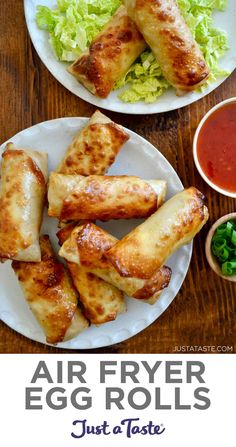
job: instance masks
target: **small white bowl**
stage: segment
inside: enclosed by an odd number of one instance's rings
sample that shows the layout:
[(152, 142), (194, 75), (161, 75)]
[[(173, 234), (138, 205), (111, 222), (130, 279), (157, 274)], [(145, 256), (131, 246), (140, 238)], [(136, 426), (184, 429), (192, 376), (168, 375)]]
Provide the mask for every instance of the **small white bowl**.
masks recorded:
[(236, 97), (233, 97), (228, 99), (221, 102), (208, 111), (206, 115), (203, 117), (198, 126), (195, 133), (193, 141), (193, 155), (195, 164), (197, 169), (199, 173), (208, 185), (218, 192), (224, 195), (229, 197), (236, 198), (236, 193), (221, 188), (215, 184), (207, 177), (202, 168), (199, 162), (197, 154), (197, 142), (199, 134), (200, 131), (203, 125), (212, 113), (224, 106), (226, 104), (228, 104), (234, 102), (236, 103)]
[(232, 276), (224, 276), (221, 271), (220, 266), (216, 258), (212, 252), (211, 249), (211, 244), (212, 238), (218, 226), (224, 223), (229, 220), (235, 220), (236, 222), (236, 213), (232, 213), (224, 216), (217, 220), (213, 225), (209, 231), (206, 240), (205, 247), (205, 251), (208, 262), (210, 266), (216, 274), (217, 274), (222, 278), (232, 282), (236, 282), (236, 275)]

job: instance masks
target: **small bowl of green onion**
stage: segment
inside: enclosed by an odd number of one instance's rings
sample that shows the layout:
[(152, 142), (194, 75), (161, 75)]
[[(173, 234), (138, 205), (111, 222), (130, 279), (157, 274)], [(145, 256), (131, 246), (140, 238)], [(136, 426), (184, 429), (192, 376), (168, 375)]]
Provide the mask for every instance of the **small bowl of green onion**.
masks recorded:
[(231, 281), (236, 282), (236, 213), (232, 213), (224, 216), (219, 219), (215, 223), (211, 228), (208, 234), (205, 247), (207, 260), (212, 269), (221, 277), (227, 280)]

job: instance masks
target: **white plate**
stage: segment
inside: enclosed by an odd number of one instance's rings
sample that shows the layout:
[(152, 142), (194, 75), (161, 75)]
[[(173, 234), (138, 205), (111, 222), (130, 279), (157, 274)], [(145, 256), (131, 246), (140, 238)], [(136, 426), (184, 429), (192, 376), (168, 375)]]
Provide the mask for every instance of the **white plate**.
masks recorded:
[[(175, 297), (181, 286), (187, 272), (192, 252), (191, 244), (178, 250), (167, 263), (172, 269), (173, 273), (169, 287), (163, 292), (158, 302), (152, 306), (131, 298), (127, 298), (128, 309), (126, 313), (119, 315), (115, 321), (107, 323), (98, 327), (92, 326), (75, 338), (67, 342), (58, 344), (57, 347), (72, 349), (86, 349), (102, 347), (123, 341), (136, 334), (148, 326), (164, 312)], [(109, 174), (121, 174), (136, 175), (148, 179), (156, 178), (168, 180), (168, 198), (183, 188), (181, 181), (172, 167), (159, 151), (140, 136), (126, 129), (130, 136), (130, 140), (122, 148), (113, 166), (109, 169)], [(86, 124), (88, 118), (63, 118), (45, 122), (22, 131), (9, 140), (13, 142), (19, 147), (28, 147), (34, 149), (47, 151), (49, 155), (49, 171), (55, 169), (76, 132)], [(10, 261), (0, 265), (0, 318), (9, 326), (30, 339), (45, 343), (45, 337), (39, 325), (30, 311), (11, 266)], [(119, 238), (128, 232), (138, 224), (139, 220), (119, 220), (100, 225)], [(56, 251), (59, 249), (56, 236), (57, 226), (57, 220), (48, 217), (46, 211), (41, 233), (48, 233)], [(5, 142), (0, 148), (1, 153), (5, 146)]]
[[(117, 91), (110, 94), (108, 98), (104, 99), (99, 99), (90, 93), (70, 74), (66, 70), (67, 64), (56, 60), (48, 40), (48, 33), (38, 29), (35, 19), (36, 7), (39, 4), (54, 7), (57, 0), (24, 0), (25, 14), (27, 24), (31, 39), (36, 50), (42, 61), (55, 78), (65, 87), (74, 94), (88, 102), (102, 108), (118, 112), (134, 114), (148, 114), (165, 112), (183, 107), (192, 103), (203, 97), (219, 86), (226, 78), (220, 78), (201, 93), (189, 93), (181, 97), (176, 96), (174, 89), (170, 89), (154, 103), (150, 104), (146, 104), (143, 102), (132, 104), (122, 102), (117, 96)], [(229, 40), (229, 49), (225, 55), (220, 61), (220, 67), (230, 73), (233, 71), (236, 66), (236, 5), (235, 0), (228, 0), (228, 5), (226, 11), (222, 12), (215, 12), (214, 17), (214, 22), (217, 27), (227, 31)]]

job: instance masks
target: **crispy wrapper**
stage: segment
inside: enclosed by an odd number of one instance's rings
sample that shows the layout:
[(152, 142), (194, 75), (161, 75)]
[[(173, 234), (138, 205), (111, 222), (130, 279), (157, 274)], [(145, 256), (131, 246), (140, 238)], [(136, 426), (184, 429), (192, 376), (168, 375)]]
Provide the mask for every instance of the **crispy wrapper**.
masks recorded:
[[(105, 323), (116, 319), (117, 315), (125, 311), (126, 309), (123, 292), (92, 273), (85, 267), (72, 262), (66, 261), (75, 287), (79, 293), (79, 299), (83, 307), (84, 313), (90, 322), (97, 325)], [(57, 235), (61, 246), (70, 236), (71, 232), (74, 228), (76, 224), (69, 224), (60, 230)]]
[(13, 261), (12, 266), (16, 274), (27, 301), (34, 315), (40, 324), (46, 336), (46, 341), (53, 344), (64, 341), (74, 337), (88, 327), (88, 322), (78, 307), (78, 295), (64, 266), (56, 259), (48, 235), (40, 236), (40, 245), (42, 256), (41, 262), (31, 262)]
[(89, 223), (75, 227), (70, 236), (63, 244), (59, 252), (60, 256), (64, 257), (68, 261), (78, 265), (86, 267), (90, 272), (121, 289), (129, 296), (151, 303), (155, 303), (163, 289), (168, 286), (171, 276), (171, 270), (164, 266), (160, 269), (148, 280), (143, 280), (135, 277), (129, 278), (123, 278), (107, 260), (104, 255), (107, 251), (117, 243), (117, 239), (92, 223)]
[(119, 125), (115, 123), (99, 111), (97, 110), (91, 117), (87, 125), (76, 135), (71, 143), (68, 147), (64, 157), (57, 169), (57, 172), (65, 174), (77, 174), (86, 176), (92, 174), (102, 175), (107, 171), (114, 161), (122, 146), (129, 138), (127, 132)]
[(161, 67), (163, 74), (172, 86), (176, 89), (178, 94), (196, 89), (209, 78), (209, 71), (203, 55), (197, 43), (194, 39), (189, 28), (181, 14), (178, 6), (176, 0), (123, 0), (129, 15), (136, 24), (139, 30), (152, 50), (157, 60)]
[(113, 16), (104, 28), (95, 38), (92, 42), (88, 50), (79, 57), (67, 70), (78, 79), (90, 92), (99, 97), (106, 98), (113, 88), (115, 84), (122, 76), (126, 74), (129, 68), (146, 47), (146, 43), (137, 28), (134, 22), (130, 19), (124, 6), (121, 6)]
[(48, 195), (49, 208), (48, 213), (50, 217), (57, 217), (64, 221), (77, 220), (81, 219), (88, 220), (95, 220), (97, 219), (105, 221), (110, 219), (148, 217), (163, 203), (166, 193), (166, 182), (161, 180), (143, 180), (137, 177), (131, 176), (103, 176), (93, 175), (86, 177), (60, 174), (53, 172), (50, 176), (49, 182)]
[(126, 277), (135, 277), (146, 279), (151, 277), (166, 261), (173, 253), (183, 245), (188, 244), (201, 229), (208, 219), (208, 210), (204, 203), (204, 197), (195, 187), (190, 187), (175, 195), (169, 200), (155, 213), (144, 222), (132, 231), (105, 253), (106, 258), (115, 268), (120, 275)]
[(41, 257), (39, 242), (39, 231), (41, 226), (43, 210), (45, 199), (47, 175), (47, 154), (43, 152), (33, 151), (26, 149), (16, 148), (12, 143), (8, 143), (2, 155), (2, 160), (0, 170), (0, 208), (1, 212), (0, 225), (0, 258), (25, 261), (40, 261)]

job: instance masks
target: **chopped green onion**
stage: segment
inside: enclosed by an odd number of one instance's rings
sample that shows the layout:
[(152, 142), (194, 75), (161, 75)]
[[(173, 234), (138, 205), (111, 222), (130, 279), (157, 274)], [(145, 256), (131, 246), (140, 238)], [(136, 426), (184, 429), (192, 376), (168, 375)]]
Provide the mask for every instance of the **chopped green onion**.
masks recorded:
[(227, 249), (223, 249), (223, 251), (221, 251), (219, 258), (219, 260), (221, 263), (226, 261), (227, 259), (228, 261), (229, 255), (229, 251)]
[(234, 230), (233, 229), (232, 234), (231, 240), (232, 244), (236, 246), (236, 231)]
[(226, 276), (236, 275), (236, 221), (230, 220), (225, 223), (220, 225), (216, 230), (212, 238), (211, 247), (212, 252), (218, 261), (220, 265), (222, 273)]
[(236, 274), (236, 261), (234, 262), (230, 261), (232, 262), (225, 262), (223, 263), (221, 269), (222, 267), (222, 273), (227, 276), (231, 276)]
[(226, 229), (227, 225), (228, 224), (223, 224), (219, 226), (216, 230), (216, 235), (220, 235), (224, 233)]
[(233, 228), (233, 224), (229, 221), (228, 223), (227, 221), (226, 231), (226, 233), (230, 238), (232, 233)]

